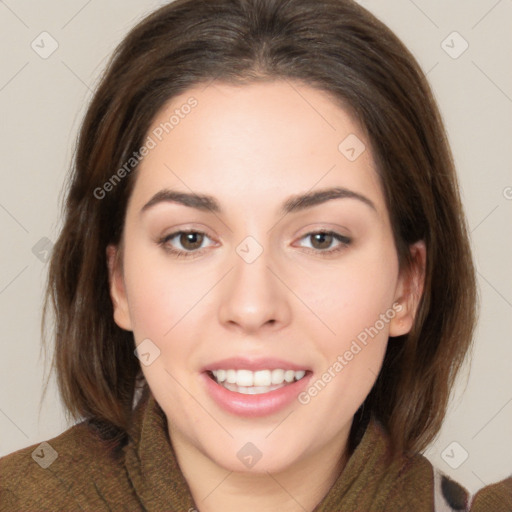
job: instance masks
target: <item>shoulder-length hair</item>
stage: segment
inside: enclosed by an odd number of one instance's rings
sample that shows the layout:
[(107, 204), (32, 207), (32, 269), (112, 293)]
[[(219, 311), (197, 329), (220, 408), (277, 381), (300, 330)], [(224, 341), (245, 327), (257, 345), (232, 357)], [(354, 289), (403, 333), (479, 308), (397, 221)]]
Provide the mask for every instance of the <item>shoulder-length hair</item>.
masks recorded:
[[(440, 115), (425, 75), (409, 51), (385, 25), (352, 0), (177, 0), (157, 10), (134, 27), (115, 51), (90, 104), (80, 131), (64, 209), (64, 224), (51, 258), (44, 312), (47, 317), (50, 305), (55, 317), (55, 349), (51, 367), (56, 369), (59, 389), (68, 417), (87, 419), (107, 425), (123, 437), (130, 422), (137, 384), (144, 381), (134, 350), (133, 335), (114, 324), (106, 260), (106, 245), (119, 243), (128, 199), (138, 170), (125, 165), (142, 146), (154, 116), (171, 99), (191, 87), (214, 80), (241, 85), (257, 81), (286, 80), (300, 82), (323, 91), (343, 108), (349, 108), (367, 132), (390, 217), (401, 270), (411, 267), (409, 245), (424, 239), (427, 252), (424, 289), (412, 330), (389, 343), (383, 367), (362, 408), (374, 415), (388, 430), (395, 452), (420, 452), (436, 437), (445, 415), (452, 385), (472, 342), (477, 299), (474, 269), (454, 164)], [(125, 172), (114, 184), (111, 177), (124, 166)]]

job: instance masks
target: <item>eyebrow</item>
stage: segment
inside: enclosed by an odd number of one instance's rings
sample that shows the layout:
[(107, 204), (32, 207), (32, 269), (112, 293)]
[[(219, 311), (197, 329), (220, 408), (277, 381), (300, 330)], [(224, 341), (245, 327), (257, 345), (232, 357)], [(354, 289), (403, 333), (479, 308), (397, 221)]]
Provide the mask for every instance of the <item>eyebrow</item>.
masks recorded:
[[(368, 198), (358, 193), (342, 187), (334, 187), (292, 196), (290, 197), (282, 204), (280, 212), (282, 214), (292, 213), (304, 210), (334, 199), (346, 198), (355, 199), (365, 204), (376, 212), (377, 210), (374, 203)], [(222, 209), (218, 201), (212, 196), (204, 194), (182, 192), (169, 189), (163, 189), (155, 194), (141, 209), (141, 214), (157, 204), (164, 202), (169, 202), (176, 203), (203, 211), (207, 211), (222, 214)]]

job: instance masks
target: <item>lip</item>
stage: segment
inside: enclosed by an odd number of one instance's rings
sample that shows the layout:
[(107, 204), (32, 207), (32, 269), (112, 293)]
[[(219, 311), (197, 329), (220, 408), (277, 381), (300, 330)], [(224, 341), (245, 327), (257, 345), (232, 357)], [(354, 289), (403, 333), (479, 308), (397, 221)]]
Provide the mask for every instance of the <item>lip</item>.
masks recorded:
[(241, 369), (245, 369), (253, 371), (269, 369), (279, 369), (299, 371), (302, 370), (311, 371), (311, 369), (305, 365), (300, 365), (280, 359), (274, 358), (260, 358), (234, 357), (217, 361), (207, 365), (200, 370), (202, 372), (211, 371), (221, 369), (233, 369), (237, 370)]
[[(281, 388), (261, 394), (253, 395), (248, 395), (235, 392), (228, 390), (211, 378), (205, 370), (200, 375), (207, 393), (219, 407), (225, 411), (238, 416), (249, 417), (260, 417), (273, 414), (289, 406), (307, 386), (313, 374), (309, 370), (301, 380), (286, 385)], [(247, 366), (240, 366), (239, 369), (251, 369)], [(274, 365), (269, 365), (262, 368), (270, 368)], [(229, 369), (236, 369), (236, 367), (228, 366)], [(214, 368), (224, 368), (221, 366), (215, 366)], [(230, 364), (233, 364), (233, 360), (229, 360)], [(278, 365), (275, 368), (283, 368)], [(255, 369), (261, 369), (261, 366)]]

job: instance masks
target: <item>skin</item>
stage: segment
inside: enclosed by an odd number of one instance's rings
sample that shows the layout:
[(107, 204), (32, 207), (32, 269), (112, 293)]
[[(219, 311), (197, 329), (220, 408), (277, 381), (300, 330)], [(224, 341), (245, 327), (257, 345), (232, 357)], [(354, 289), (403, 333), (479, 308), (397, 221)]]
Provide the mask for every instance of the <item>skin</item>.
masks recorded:
[[(148, 135), (193, 95), (199, 104), (142, 160), (127, 210), (121, 247), (107, 248), (115, 323), (133, 332), (136, 345), (148, 337), (161, 351), (159, 358), (142, 369), (155, 398), (167, 416), (170, 438), (196, 504), (201, 511), (312, 510), (330, 488), (348, 460), (347, 441), (354, 414), (372, 388), (381, 367), (389, 338), (410, 331), (422, 289), (426, 247), (421, 241), (410, 248), (417, 264), (408, 272), (400, 272), (389, 217), (371, 153), (370, 144), (360, 126), (347, 111), (334, 104), (324, 92), (302, 85), (278, 81), (238, 87), (218, 82), (193, 88), (173, 100), (156, 116)], [(311, 368), (317, 379), (349, 348), (356, 336), (398, 302), (402, 309), (306, 406), (296, 401), (276, 414), (252, 419), (242, 418), (221, 409), (205, 391), (199, 376), (202, 366), (232, 356), (277, 357)], [(375, 210), (355, 198), (336, 199), (284, 216), (277, 211), (290, 195), (336, 186), (345, 187), (372, 200)], [(140, 213), (145, 203), (164, 188), (215, 195), (224, 212), (217, 214), (163, 201)], [(157, 242), (162, 237), (190, 227), (207, 235), (188, 243), (184, 236), (168, 240), (165, 246), (196, 253), (187, 259), (178, 259)], [(352, 163), (337, 148), (348, 134), (355, 134), (367, 149)], [(250, 235), (262, 246), (263, 253), (249, 265), (235, 250)], [(324, 228), (352, 239), (352, 243), (327, 257), (321, 253), (342, 246), (334, 237), (323, 242), (307, 235)], [(259, 462), (249, 470), (237, 457), (238, 450), (250, 441), (263, 453)]]

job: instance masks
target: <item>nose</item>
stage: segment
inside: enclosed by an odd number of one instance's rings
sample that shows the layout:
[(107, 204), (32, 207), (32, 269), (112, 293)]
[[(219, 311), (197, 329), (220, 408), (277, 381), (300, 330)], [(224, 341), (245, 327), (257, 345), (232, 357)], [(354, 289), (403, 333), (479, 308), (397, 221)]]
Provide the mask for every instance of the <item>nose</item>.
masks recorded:
[(289, 324), (291, 313), (287, 294), (291, 293), (284, 284), (286, 280), (269, 256), (265, 249), (254, 261), (250, 262), (239, 255), (235, 253), (233, 260), (234, 267), (222, 281), (222, 285), (219, 310), (219, 320), (221, 324), (230, 329), (237, 329), (246, 334), (253, 334), (263, 329), (278, 330)]

